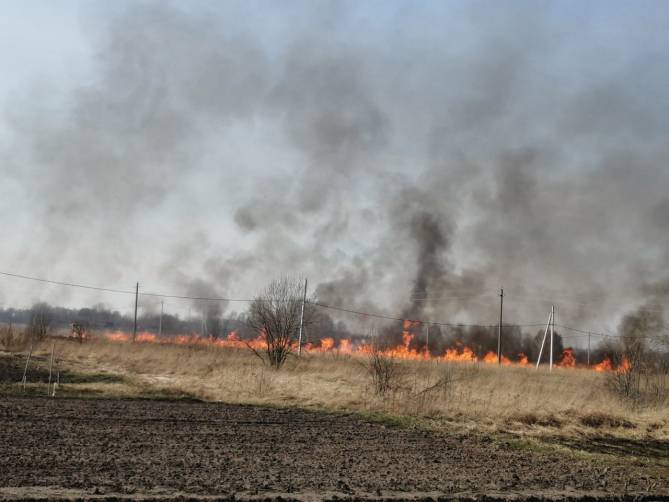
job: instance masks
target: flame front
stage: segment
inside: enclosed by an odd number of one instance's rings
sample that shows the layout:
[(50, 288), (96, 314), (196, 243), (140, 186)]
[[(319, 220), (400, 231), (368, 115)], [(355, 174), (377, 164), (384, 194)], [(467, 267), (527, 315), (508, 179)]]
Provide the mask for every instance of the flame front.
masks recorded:
[[(381, 355), (405, 360), (429, 360), (468, 363), (498, 364), (498, 357), (495, 352), (489, 351), (479, 358), (473, 349), (457, 341), (455, 347), (446, 348), (442, 355), (431, 355), (426, 345), (419, 348), (411, 346), (416, 336), (410, 331), (419, 323), (405, 319), (403, 323), (402, 343), (396, 346), (377, 350)], [(264, 350), (266, 345), (263, 333), (249, 341), (240, 339), (235, 331), (230, 332), (225, 338), (209, 338), (194, 334), (158, 337), (155, 333), (143, 331), (136, 334), (135, 341), (141, 343), (213, 346), (228, 348)], [(356, 343), (349, 339), (335, 340), (329, 336), (316, 343), (308, 343), (303, 346), (304, 351), (310, 353), (337, 353), (355, 356), (367, 356), (375, 350), (370, 343)], [(617, 368), (610, 359), (606, 358), (590, 368), (597, 372), (612, 371), (629, 371), (631, 364), (625, 358)], [(573, 349), (569, 347), (564, 349), (562, 356), (555, 366), (561, 368), (576, 368), (577, 364)], [(524, 367), (531, 366), (528, 356), (520, 352), (514, 360), (502, 354), (500, 364), (507, 366), (513, 365)], [(115, 331), (104, 334), (105, 339), (115, 342), (128, 342), (132, 340), (132, 335), (121, 331)]]

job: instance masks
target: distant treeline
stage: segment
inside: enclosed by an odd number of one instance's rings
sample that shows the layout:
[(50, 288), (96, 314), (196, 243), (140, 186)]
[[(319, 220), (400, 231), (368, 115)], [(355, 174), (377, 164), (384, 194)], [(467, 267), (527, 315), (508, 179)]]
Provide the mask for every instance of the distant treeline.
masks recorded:
[[(28, 309), (0, 309), (0, 324), (29, 325), (36, 312), (47, 313), (51, 329), (70, 329), (74, 323), (79, 324), (94, 332), (102, 330), (132, 332), (134, 317), (102, 307), (71, 309), (40, 303)], [(225, 338), (233, 332), (241, 339), (252, 339), (258, 334), (247, 325), (247, 313), (227, 315), (208, 315), (184, 318), (165, 313), (162, 317), (162, 332), (164, 336), (194, 334), (215, 338)], [(447, 348), (468, 346), (480, 357), (489, 351), (497, 351), (497, 327), (458, 327), (442, 328), (432, 325), (429, 329), (429, 351), (434, 355), (442, 355)], [(363, 340), (370, 343), (370, 337), (362, 333), (351, 333), (344, 322), (334, 320), (326, 311), (318, 310), (305, 331), (305, 342), (317, 343), (324, 338), (339, 340), (345, 338), (355, 343)], [(518, 326), (504, 326), (502, 353), (516, 361), (521, 353), (526, 355), (530, 361), (536, 361), (544, 330), (524, 334)], [(380, 330), (375, 342), (382, 346), (389, 347), (402, 344), (403, 324), (390, 322)], [(137, 319), (138, 331), (159, 332), (160, 313), (143, 313)], [(417, 325), (409, 329), (413, 336), (409, 346), (413, 349), (424, 349), (426, 341), (425, 330)], [(613, 349), (606, 344), (600, 344), (592, 351), (590, 360), (596, 362), (609, 355)], [(555, 332), (554, 361), (559, 361), (566, 346), (560, 334)], [(585, 349), (573, 351), (579, 363), (585, 363), (588, 354)], [(547, 360), (549, 350), (545, 349), (541, 360)]]
[[(133, 317), (101, 307), (74, 309), (52, 306), (45, 303), (38, 303), (27, 309), (0, 309), (0, 324), (29, 325), (36, 312), (47, 314), (51, 329), (70, 329), (74, 323), (83, 325), (92, 331), (106, 330), (132, 332), (134, 323)], [(241, 339), (255, 338), (258, 334), (248, 326), (245, 312), (226, 315), (214, 315), (208, 312), (204, 316), (200, 315), (184, 318), (166, 313), (162, 314), (162, 333), (167, 336), (172, 335), (197, 334), (215, 338), (224, 338), (233, 332)], [(350, 333), (343, 322), (335, 322), (326, 312), (318, 312), (305, 334), (305, 340), (314, 342), (327, 337), (335, 339), (348, 338), (361, 338)], [(158, 334), (161, 324), (160, 313), (145, 313), (138, 316), (137, 323), (138, 332), (148, 331)]]

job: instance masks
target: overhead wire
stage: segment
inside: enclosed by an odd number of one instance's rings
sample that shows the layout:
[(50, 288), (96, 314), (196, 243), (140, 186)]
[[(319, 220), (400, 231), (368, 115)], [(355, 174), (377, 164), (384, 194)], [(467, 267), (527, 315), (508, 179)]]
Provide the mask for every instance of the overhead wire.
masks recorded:
[[(252, 302), (258, 300), (247, 298), (213, 297), (169, 294), (150, 292), (139, 292), (114, 288), (102, 287), (70, 282), (54, 280), (7, 272), (0, 271), (0, 275), (43, 283), (97, 291), (150, 297), (213, 302)], [(480, 323), (461, 323), (443, 322), (420, 319), (409, 319), (402, 317), (376, 313), (366, 312), (354, 309), (331, 305), (307, 299), (307, 303), (321, 308), (368, 317), (401, 322), (408, 321), (428, 325), (454, 328), (467, 327), (492, 328), (499, 327), (499, 323), (484, 324)], [(478, 294), (457, 295), (445, 297), (427, 298), (414, 297), (411, 301), (431, 301), (498, 296), (492, 293), (476, 293)], [(574, 332), (593, 336), (619, 338), (621, 336), (576, 328), (559, 324), (554, 326)], [(520, 323), (507, 323), (502, 323), (502, 327), (534, 327), (545, 326), (546, 322)], [(652, 336), (641, 337), (641, 338), (656, 339), (661, 339), (664, 337)], [(524, 295), (509, 295), (505, 291), (505, 297), (521, 297)], [(584, 302), (572, 301), (572, 303), (587, 304)]]

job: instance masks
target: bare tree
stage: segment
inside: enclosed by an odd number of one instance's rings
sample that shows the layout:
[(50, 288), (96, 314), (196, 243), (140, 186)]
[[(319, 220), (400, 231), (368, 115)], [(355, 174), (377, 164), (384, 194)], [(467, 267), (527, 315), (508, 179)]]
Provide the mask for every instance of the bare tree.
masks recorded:
[[(251, 349), (265, 362), (275, 369), (281, 368), (289, 355), (297, 348), (297, 342), (303, 298), (303, 280), (285, 277), (271, 282), (260, 295), (255, 298), (250, 307), (247, 322), (249, 326), (263, 337), (265, 342), (264, 350), (260, 351), (248, 344)], [(312, 318), (313, 306), (307, 302), (304, 311), (304, 321), (305, 325)]]
[(89, 336), (89, 331), (87, 323), (81, 322), (76, 322), (72, 324), (72, 333), (75, 338), (80, 342), (78, 343), (83, 343), (88, 340)]
[(663, 323), (662, 315), (655, 311), (642, 308), (624, 317), (620, 326), (621, 337), (617, 349), (614, 353), (614, 361), (618, 369), (610, 375), (610, 384), (614, 391), (622, 397), (637, 402), (643, 397), (643, 387), (647, 387), (650, 379), (656, 372), (657, 368), (649, 346), (649, 339), (662, 331)]
[(29, 324), (26, 329), (27, 333), (27, 337), (30, 341), (31, 345), (38, 343), (47, 337), (51, 329), (52, 316), (50, 307), (45, 303), (41, 303), (33, 306), (31, 319)]

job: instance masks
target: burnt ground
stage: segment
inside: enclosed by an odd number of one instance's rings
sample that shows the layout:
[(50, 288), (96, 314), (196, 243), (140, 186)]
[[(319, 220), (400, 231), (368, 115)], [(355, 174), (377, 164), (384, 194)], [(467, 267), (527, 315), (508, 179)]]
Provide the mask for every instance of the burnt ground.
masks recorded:
[(614, 463), (607, 465), (554, 450), (536, 451), (522, 443), (475, 436), (459, 437), (368, 422), (356, 416), (326, 414), (289, 409), (277, 409), (196, 402), (168, 401), (60, 399), (1, 397), (0, 402), (0, 498), (100, 498), (105, 499), (191, 497), (312, 499), (329, 498), (424, 498), (444, 496), (455, 498), (480, 494), (525, 498), (529, 495), (551, 497), (618, 494), (655, 494), (654, 501), (669, 495), (669, 476), (666, 470), (646, 469), (642, 465)]

